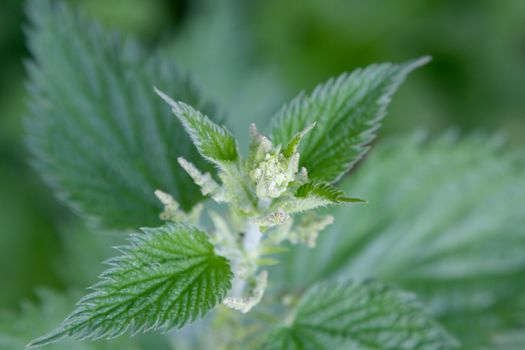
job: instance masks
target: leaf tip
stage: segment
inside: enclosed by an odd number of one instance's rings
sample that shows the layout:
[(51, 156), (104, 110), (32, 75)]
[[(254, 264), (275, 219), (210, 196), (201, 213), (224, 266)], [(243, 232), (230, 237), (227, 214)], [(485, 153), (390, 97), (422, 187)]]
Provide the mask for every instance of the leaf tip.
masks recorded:
[(27, 344), (25, 348), (28, 349), (32, 349), (44, 346), (53, 343), (57, 342), (61, 340), (67, 336), (63, 330), (63, 329), (59, 328), (44, 335), (39, 337), (32, 340)]
[(432, 56), (430, 55), (426, 55), (424, 56), (423, 56), (407, 62), (405, 70), (408, 72), (410, 72), (418, 68), (427, 64), (432, 61)]
[(342, 200), (343, 202), (352, 203), (368, 204), (370, 203), (366, 200), (359, 198), (354, 198), (346, 197)]
[(165, 93), (159, 89), (155, 86), (153, 86), (153, 88), (156, 94), (160, 97), (168, 104), (173, 108), (175, 109), (179, 108), (178, 103)]

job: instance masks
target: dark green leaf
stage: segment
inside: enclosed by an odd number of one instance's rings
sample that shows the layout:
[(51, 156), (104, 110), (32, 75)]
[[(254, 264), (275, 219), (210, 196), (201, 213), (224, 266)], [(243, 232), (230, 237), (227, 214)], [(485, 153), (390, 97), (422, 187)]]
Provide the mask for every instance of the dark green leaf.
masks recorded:
[(333, 186), (329, 184), (320, 182), (309, 182), (299, 187), (296, 192), (296, 197), (303, 198), (312, 197), (316, 197), (320, 199), (328, 202), (334, 204), (346, 202), (367, 202), (361, 199), (346, 197), (344, 192)]
[(305, 137), (299, 148), (301, 165), (307, 169), (310, 177), (315, 180), (330, 182), (336, 181), (348, 171), (368, 151), (368, 145), (374, 138), (392, 96), (410, 72), (429, 61), (428, 56), (420, 59), (402, 64), (380, 64), (346, 73), (319, 86), (308, 96), (301, 94), (288, 105), (284, 106), (273, 119), (272, 137), (275, 143), (288, 144), (295, 135), (314, 123), (316, 127)]
[(186, 78), (181, 75), (171, 61), (166, 61), (155, 55), (147, 58), (133, 41), (121, 39), (75, 13), (63, 3), (46, 0), (31, 0), (27, 9), (31, 26), (27, 35), (33, 59), (29, 64), (30, 117), (26, 121), (29, 145), (34, 157), (37, 168), (58, 193), (74, 210), (98, 221), (108, 228), (133, 228), (139, 226), (154, 226), (160, 224), (158, 216), (163, 208), (154, 195), (154, 189), (160, 189), (173, 195), (186, 211), (190, 209), (201, 197), (197, 188), (177, 163), (177, 156), (183, 156), (202, 168), (203, 162), (187, 136), (170, 112), (154, 93), (153, 86), (157, 86), (173, 96), (200, 108), (205, 108)]
[(173, 112), (178, 118), (184, 127), (202, 156), (212, 162), (220, 164), (222, 162), (232, 162), (238, 159), (237, 143), (232, 134), (224, 127), (216, 124), (200, 112), (192, 107), (182, 102), (177, 102), (159, 90), (156, 90), (157, 94), (169, 104)]
[(206, 233), (181, 224), (171, 224), (157, 229), (143, 229), (143, 233), (132, 235), (130, 246), (120, 248), (122, 255), (107, 261), (112, 266), (101, 275), (101, 281), (92, 287), (93, 291), (79, 301), (74, 310), (58, 328), (31, 342), (30, 348), (56, 342), (64, 338), (87, 339), (112, 338), (120, 335), (127, 331), (134, 334), (151, 330), (167, 331), (173, 328), (179, 328), (205, 314), (224, 298), (231, 285), (232, 273), (227, 259), (216, 255)]
[(525, 287), (525, 189), (525, 162), (522, 155), (502, 150), (499, 140), (476, 135), (459, 142), (449, 135), (425, 144), (420, 136), (398, 138), (382, 142), (357, 172), (340, 186), (344, 189), (369, 200), (368, 206), (340, 207), (329, 212), (335, 217), (334, 223), (320, 238), (315, 251), (297, 248), (281, 266), (287, 269), (282, 281), (299, 286), (332, 276), (372, 277), (391, 282), (415, 292), (453, 333), (460, 337), (466, 348), (490, 347), (502, 331), (522, 328), (525, 323), (525, 298), (522, 292)]
[(456, 342), (436, 323), (425, 314), (411, 296), (384, 286), (376, 282), (368, 283), (344, 282), (330, 282), (319, 284), (307, 291), (285, 324), (270, 336), (263, 349), (268, 350), (344, 350), (348, 349), (363, 350), (414, 350), (434, 350), (456, 348)]
[(297, 189), (294, 196), (287, 197), (285, 201), (282, 205), (285, 211), (289, 213), (301, 212), (329, 205), (345, 203), (367, 203), (363, 199), (346, 197), (343, 191), (327, 183), (317, 182), (310, 182), (300, 186)]

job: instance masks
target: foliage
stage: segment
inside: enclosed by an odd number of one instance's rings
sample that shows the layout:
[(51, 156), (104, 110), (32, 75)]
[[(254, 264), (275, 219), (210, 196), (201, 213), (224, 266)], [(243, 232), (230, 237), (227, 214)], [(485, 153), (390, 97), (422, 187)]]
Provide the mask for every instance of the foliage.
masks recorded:
[(489, 343), (503, 333), (525, 324), (524, 310), (525, 302), (521, 293), (524, 285), (525, 265), (522, 249), (525, 243), (525, 219), (522, 199), (525, 195), (525, 161), (519, 154), (506, 152), (499, 138), (489, 138), (485, 135), (475, 135), (460, 141), (451, 133), (433, 141), (426, 141), (420, 133), (409, 137), (397, 138), (382, 142), (363, 166), (353, 176), (342, 182), (342, 187), (367, 198), (369, 205), (331, 211), (335, 223), (320, 237), (317, 249), (308, 251), (297, 247), (282, 265), (280, 282), (296, 288), (310, 284), (320, 278), (347, 276), (358, 278), (376, 278), (393, 283), (415, 292), (454, 333), (472, 347)]
[(28, 35), (29, 46), (34, 60), (27, 64), (30, 77), (30, 117), (26, 122), (29, 135), (28, 143), (33, 154), (35, 165), (60, 196), (75, 210), (109, 228), (128, 229), (143, 225), (152, 226), (159, 224), (158, 213), (161, 207), (153, 194), (154, 189), (162, 188), (176, 195), (184, 209), (190, 209), (201, 197), (190, 194), (194, 186), (189, 177), (182, 172), (176, 161), (178, 155), (199, 163), (199, 157), (185, 134), (174, 122), (169, 112), (160, 104), (152, 88), (153, 84), (196, 106), (210, 110), (198, 96), (188, 79), (181, 74), (173, 63), (154, 54), (147, 57), (133, 40), (125, 40), (116, 35), (107, 33), (98, 25), (75, 13), (62, 3), (34, 0), (29, 3), (28, 9), (31, 25)]
[[(523, 318), (511, 314), (505, 297), (525, 306), (519, 293), (525, 262), (518, 250), (524, 244), (518, 197), (523, 197), (523, 160), (514, 155), (501, 156), (485, 137), (456, 144), (444, 139), (422, 148), (419, 139), (403, 139), (389, 144), (337, 188), (337, 183), (365, 156), (376, 136), (390, 99), (410, 72), (429, 61), (427, 57), (399, 64), (385, 63), (345, 73), (318, 86), (310, 95), (301, 94), (273, 117), (271, 138), (261, 133), (251, 124), (249, 150), (243, 155), (232, 132), (207, 116), (216, 114), (196, 91), (185, 75), (159, 54), (147, 58), (133, 41), (110, 35), (63, 4), (33, 0), (28, 7), (32, 25), (28, 34), (34, 61), (28, 64), (31, 114), (27, 120), (30, 146), (38, 169), (70, 207), (110, 229), (127, 229), (147, 225), (151, 227), (131, 235), (129, 245), (119, 248), (121, 255), (108, 261), (110, 267), (58, 328), (31, 342), (30, 347), (47, 345), (66, 339), (114, 338), (128, 331), (134, 334), (152, 330), (164, 332), (188, 325), (221, 303), (225, 306), (202, 324), (204, 344), (216, 343), (216, 347), (323, 349), (449, 349), (458, 345), (409, 295), (375, 281), (366, 283), (334, 281), (317, 284), (322, 278), (378, 279), (417, 293), (433, 313), (469, 347), (492, 343), (510, 347), (521, 339), (510, 337)], [(284, 323), (261, 345), (264, 324), (296, 301)], [(284, 252), (283, 242), (314, 248), (320, 235), (320, 246), (311, 252), (294, 247), (278, 267), (265, 269), (280, 262), (269, 255)], [(373, 205), (353, 211), (336, 205), (365, 201), (345, 195), (345, 191), (362, 194)], [(475, 328), (486, 330), (489, 337), (481, 337), (461, 327), (482, 315)], [(200, 203), (203, 194), (226, 208)], [(495, 234), (503, 228), (509, 233), (502, 238)], [(335, 221), (333, 230), (319, 234)], [(330, 205), (322, 214), (313, 210)]]
[(219, 163), (224, 162), (232, 162), (238, 160), (237, 146), (236, 142), (232, 134), (226, 129), (213, 123), (207, 116), (203, 115), (192, 107), (182, 102), (177, 103), (160, 91), (155, 91), (171, 106), (173, 113), (177, 116), (191, 138), (201, 156), (210, 161)]
[(409, 295), (391, 289), (376, 282), (368, 283), (346, 282), (323, 282), (308, 290), (283, 326), (274, 331), (265, 344), (264, 349), (313, 349), (319, 350), (330, 349), (394, 349), (398, 350), (409, 349), (450, 349), (456, 347), (455, 341), (440, 327), (429, 319)]
[[(45, 331), (48, 322), (59, 322), (74, 303), (75, 295), (64, 295), (47, 290), (41, 290), (38, 292), (39, 298), (39, 306), (27, 301), (22, 304), (22, 309), (18, 314), (10, 313), (5, 313), (0, 316), (0, 349), (4, 350), (23, 349), (26, 344), (29, 337), (33, 337), (39, 333)], [(68, 350), (72, 349), (85, 350), (139, 350), (144, 348), (139, 345), (138, 339), (122, 338), (121, 339), (109, 341), (85, 342), (80, 342), (72, 340), (68, 340), (48, 346), (48, 350)]]
[(175, 327), (179, 328), (205, 314), (223, 299), (230, 286), (231, 271), (228, 263), (225, 259), (215, 255), (205, 233), (179, 223), (156, 229), (143, 229), (142, 234), (131, 235), (131, 245), (119, 248), (123, 255), (110, 259), (107, 263), (112, 267), (101, 275), (101, 282), (92, 287), (93, 292), (83, 297), (59, 328), (30, 343), (29, 347), (46, 345), (64, 338), (85, 339), (113, 338), (129, 330), (134, 334), (152, 329), (166, 331)]
[(301, 165), (310, 170), (309, 174), (312, 179), (333, 182), (337, 181), (359, 160), (366, 154), (368, 144), (373, 141), (381, 120), (386, 115), (386, 108), (393, 94), (409, 73), (413, 70), (429, 61), (428, 56), (414, 61), (399, 65), (386, 64), (370, 66), (362, 70), (356, 70), (349, 74), (344, 74), (317, 87), (311, 95), (307, 96), (301, 94), (277, 113), (273, 120), (272, 136), (276, 143), (289, 141), (291, 137), (313, 123), (317, 123), (315, 129), (306, 136), (299, 151), (302, 155)]
[(297, 189), (296, 196), (300, 198), (306, 198), (310, 196), (314, 196), (322, 199), (329, 203), (356, 202), (364, 202), (363, 200), (352, 198), (345, 197), (343, 192), (337, 188), (325, 183), (315, 182), (310, 182), (301, 186)]

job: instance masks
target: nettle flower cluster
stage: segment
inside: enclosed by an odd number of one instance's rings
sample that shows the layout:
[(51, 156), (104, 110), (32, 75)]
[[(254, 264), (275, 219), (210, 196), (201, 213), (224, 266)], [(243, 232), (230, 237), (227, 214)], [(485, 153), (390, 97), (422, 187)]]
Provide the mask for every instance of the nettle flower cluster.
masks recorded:
[[(223, 300), (224, 305), (246, 313), (261, 300), (267, 283), (267, 270), (259, 271), (264, 266), (278, 263), (267, 255), (281, 251), (280, 244), (286, 241), (296, 244), (301, 243), (313, 248), (320, 231), (333, 222), (332, 215), (319, 215), (310, 210), (331, 204), (366, 201), (356, 198), (346, 197), (343, 192), (328, 183), (310, 180), (308, 176), (308, 169), (300, 165), (299, 145), (305, 136), (315, 128), (315, 122), (298, 133), (285, 145), (274, 143), (258, 131), (255, 124), (250, 125), (251, 141), (246, 159), (240, 156), (237, 142), (227, 129), (214, 123), (207, 117), (182, 102), (176, 102), (158, 89), (158, 94), (168, 103), (184, 126), (202, 156), (216, 165), (220, 184), (208, 173), (203, 173), (184, 158), (178, 158), (178, 162), (200, 188), (203, 195), (211, 197), (215, 202), (228, 204), (228, 210), (223, 214), (209, 209), (208, 215), (213, 223), (211, 239), (218, 254), (224, 256), (233, 264), (234, 281), (230, 296)], [(158, 189), (156, 194), (166, 208), (160, 217), (165, 220), (199, 225), (199, 218), (204, 206), (199, 204), (188, 213), (183, 212), (174, 198)]]

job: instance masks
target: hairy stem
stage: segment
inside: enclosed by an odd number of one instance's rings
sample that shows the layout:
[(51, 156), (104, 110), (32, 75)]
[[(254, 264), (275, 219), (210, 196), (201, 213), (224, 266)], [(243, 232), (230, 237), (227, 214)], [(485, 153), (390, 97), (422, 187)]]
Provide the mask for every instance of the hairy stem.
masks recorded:
[(245, 236), (243, 242), (243, 246), (245, 251), (249, 254), (254, 251), (258, 247), (260, 242), (262, 238), (262, 234), (257, 224), (249, 223), (247, 225)]

